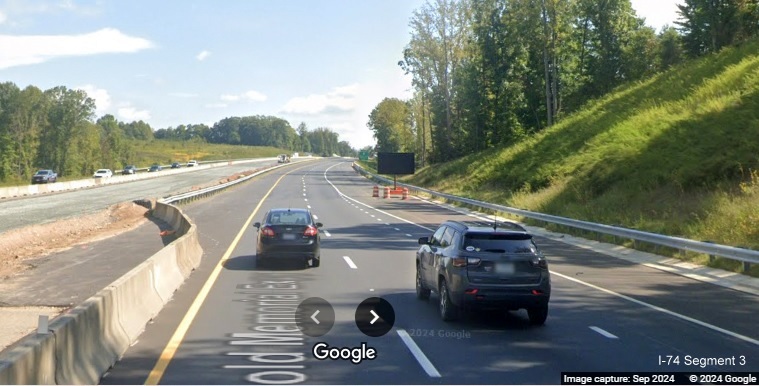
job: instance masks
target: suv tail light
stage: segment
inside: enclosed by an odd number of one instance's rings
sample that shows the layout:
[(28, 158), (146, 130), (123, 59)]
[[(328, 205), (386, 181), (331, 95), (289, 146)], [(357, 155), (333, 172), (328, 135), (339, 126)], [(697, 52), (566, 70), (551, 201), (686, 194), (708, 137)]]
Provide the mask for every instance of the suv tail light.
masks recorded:
[(479, 265), (482, 259), (478, 258), (473, 258), (471, 257), (467, 258), (463, 258), (459, 257), (461, 258), (453, 258), (452, 261), (452, 265), (455, 267), (464, 267), (468, 265), (475, 266)]
[(547, 262), (545, 258), (540, 257), (536, 257), (531, 260), (531, 264), (534, 266), (542, 268), (547, 268)]
[(275, 233), (273, 229), (271, 227), (267, 226), (266, 226), (261, 229), (261, 231), (263, 236), (266, 237), (275, 237)]
[(309, 225), (304, 232), (304, 236), (315, 236), (318, 234), (318, 230), (316, 227)]

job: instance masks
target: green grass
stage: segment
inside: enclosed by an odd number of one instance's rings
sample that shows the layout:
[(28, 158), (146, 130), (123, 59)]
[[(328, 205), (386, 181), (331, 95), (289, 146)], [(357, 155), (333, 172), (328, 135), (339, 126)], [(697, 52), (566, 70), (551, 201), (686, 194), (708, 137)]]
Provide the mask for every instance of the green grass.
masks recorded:
[(754, 41), (684, 65), (641, 82), (626, 85), (600, 99), (586, 104), (581, 110), (541, 133), (509, 147), (489, 150), (447, 163), (424, 168), (415, 175), (404, 178), (406, 182), (469, 197), (557, 215), (731, 245), (759, 248), (759, 138), (759, 41)]
[(266, 157), (273, 157), (282, 153), (290, 153), (290, 151), (271, 147), (248, 146), (219, 144), (210, 144), (201, 142), (191, 141), (152, 140), (148, 141), (134, 141), (133, 145), (135, 156), (131, 162), (139, 167), (147, 167), (154, 163), (167, 164), (174, 162), (186, 162), (190, 160), (206, 161)]
[[(149, 140), (130, 140), (134, 155), (128, 162), (135, 165), (139, 168), (144, 168), (156, 163), (166, 165), (175, 162), (185, 163), (190, 160), (207, 161), (265, 157), (273, 157), (283, 153), (288, 154), (292, 151), (268, 147), (216, 144), (211, 144), (195, 141)], [(0, 183), (0, 187), (28, 185), (30, 180), (13, 179)], [(85, 178), (81, 176), (59, 177), (60, 182)], [(125, 165), (106, 165), (102, 167), (111, 168), (116, 172), (120, 171)]]

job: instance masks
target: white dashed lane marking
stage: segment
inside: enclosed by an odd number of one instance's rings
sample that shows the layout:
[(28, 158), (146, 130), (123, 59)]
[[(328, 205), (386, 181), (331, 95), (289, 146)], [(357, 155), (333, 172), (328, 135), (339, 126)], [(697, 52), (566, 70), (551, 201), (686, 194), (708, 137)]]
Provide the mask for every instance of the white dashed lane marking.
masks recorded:
[(599, 327), (593, 326), (589, 326), (590, 329), (598, 333), (607, 338), (614, 339), (618, 339), (618, 337), (604, 330)]
[(346, 262), (350, 268), (355, 269), (357, 269), (357, 267), (353, 261), (352, 261), (350, 257), (347, 256), (343, 256), (343, 258)]

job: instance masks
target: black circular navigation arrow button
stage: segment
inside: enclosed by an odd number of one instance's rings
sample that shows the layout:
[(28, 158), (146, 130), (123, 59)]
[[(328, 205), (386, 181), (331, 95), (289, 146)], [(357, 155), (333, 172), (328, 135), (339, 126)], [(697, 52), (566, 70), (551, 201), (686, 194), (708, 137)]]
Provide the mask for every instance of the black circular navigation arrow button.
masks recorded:
[(295, 317), (298, 328), (305, 334), (311, 337), (319, 337), (328, 333), (333, 326), (335, 321), (335, 313), (331, 304), (324, 299), (319, 297), (313, 297), (303, 300), (297, 308)]
[(386, 334), (393, 327), (395, 320), (395, 313), (391, 304), (387, 301), (378, 297), (372, 297), (365, 300), (356, 308), (355, 319), (357, 327), (366, 335), (372, 337), (379, 337)]

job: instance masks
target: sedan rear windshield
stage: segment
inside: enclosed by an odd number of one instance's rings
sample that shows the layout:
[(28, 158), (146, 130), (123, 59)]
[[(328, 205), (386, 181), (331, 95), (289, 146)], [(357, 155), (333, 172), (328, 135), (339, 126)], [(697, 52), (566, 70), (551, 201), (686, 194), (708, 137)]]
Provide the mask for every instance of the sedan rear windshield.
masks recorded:
[(532, 241), (531, 235), (527, 234), (501, 233), (466, 233), (464, 241), (463, 249), (469, 251), (503, 253), (535, 253), (536, 249)]
[(272, 212), (268, 220), (270, 224), (275, 225), (281, 224), (284, 225), (290, 225), (294, 224), (299, 225), (305, 225), (310, 223), (309, 218), (307, 212), (297, 211), (283, 211), (281, 212)]

